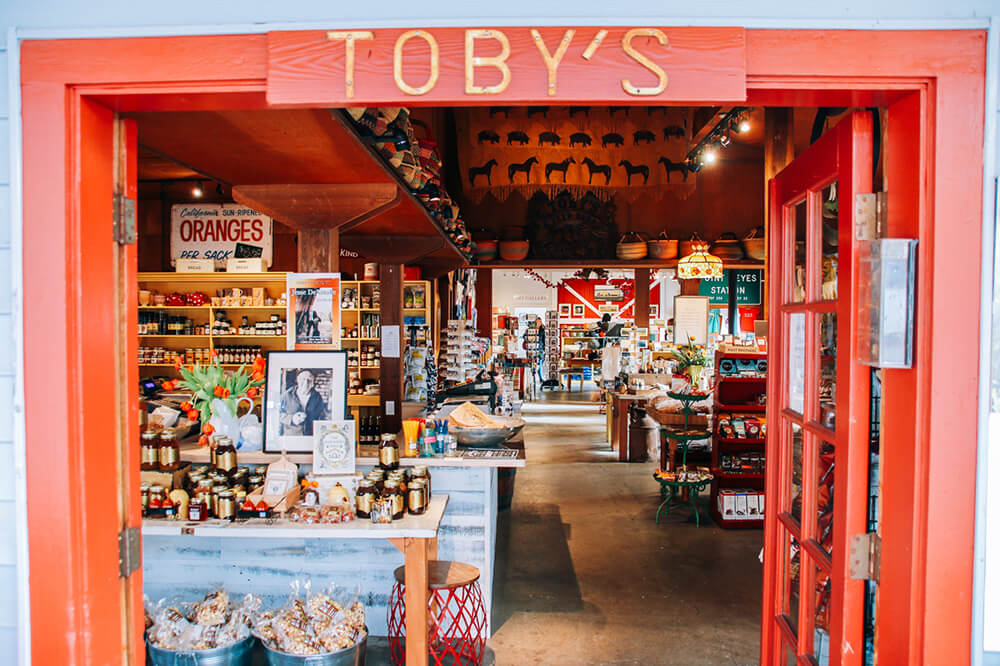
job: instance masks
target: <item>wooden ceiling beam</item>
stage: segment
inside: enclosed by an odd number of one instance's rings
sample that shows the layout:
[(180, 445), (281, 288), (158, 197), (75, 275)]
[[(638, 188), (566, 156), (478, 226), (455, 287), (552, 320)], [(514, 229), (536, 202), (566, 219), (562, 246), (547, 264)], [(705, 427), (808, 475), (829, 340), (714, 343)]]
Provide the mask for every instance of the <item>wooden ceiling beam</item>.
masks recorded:
[(690, 145), (692, 148), (705, 138), (723, 116), (732, 110), (733, 106), (720, 106), (718, 107), (701, 107), (695, 111), (692, 127), (692, 136)]
[(301, 230), (336, 229), (348, 225), (354, 227), (397, 205), (401, 201), (398, 186), (393, 182), (369, 183), (301, 184), (236, 185), (232, 190), (235, 201), (265, 214), (294, 229)]
[(382, 263), (395, 263), (412, 264), (446, 247), (447, 244), (443, 236), (389, 236), (341, 235), (341, 246), (354, 251), (374, 261)]

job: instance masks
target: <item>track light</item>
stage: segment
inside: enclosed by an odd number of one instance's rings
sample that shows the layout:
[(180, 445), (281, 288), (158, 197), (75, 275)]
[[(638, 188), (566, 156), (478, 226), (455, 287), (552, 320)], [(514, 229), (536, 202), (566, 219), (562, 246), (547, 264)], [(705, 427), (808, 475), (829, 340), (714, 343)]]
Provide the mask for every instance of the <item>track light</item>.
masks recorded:
[(192, 196), (199, 198), (203, 196), (203, 192), (202, 181), (199, 180), (192, 190)]
[(739, 130), (742, 134), (747, 132), (751, 129), (751, 125), (748, 119), (742, 119), (739, 124)]
[(702, 153), (702, 162), (709, 165), (715, 163), (717, 157), (716, 153), (713, 149), (709, 148)]
[(724, 148), (729, 146), (731, 142), (731, 138), (728, 134), (724, 134), (719, 138), (719, 142), (720, 146)]

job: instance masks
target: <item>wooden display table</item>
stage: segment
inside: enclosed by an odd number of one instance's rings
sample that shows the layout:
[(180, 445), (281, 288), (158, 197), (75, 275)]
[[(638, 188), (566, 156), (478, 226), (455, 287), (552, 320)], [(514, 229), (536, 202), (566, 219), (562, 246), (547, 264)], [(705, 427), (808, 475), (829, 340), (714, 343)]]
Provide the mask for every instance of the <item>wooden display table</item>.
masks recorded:
[(644, 402), (657, 391), (644, 392), (636, 394), (621, 393), (610, 391), (611, 405), (607, 418), (609, 423), (610, 443), (612, 449), (617, 449), (619, 454), (618, 459), (621, 463), (630, 461), (629, 450), (629, 405), (634, 402)]
[(437, 537), (440, 524), (449, 499), (447, 495), (434, 494), (425, 514), (417, 516), (409, 515), (402, 519), (389, 524), (377, 524), (363, 520), (331, 525), (309, 525), (292, 522), (286, 519), (253, 519), (235, 522), (216, 520), (198, 522), (161, 519), (145, 519), (142, 530), (144, 536), (248, 538), (351, 539), (386, 539), (404, 554), (405, 579), (410, 582), (405, 591), (406, 619), (406, 635), (413, 640), (407, 640), (406, 663), (415, 666), (426, 666), (428, 662), (426, 646), (428, 626), (428, 562), (437, 559)]

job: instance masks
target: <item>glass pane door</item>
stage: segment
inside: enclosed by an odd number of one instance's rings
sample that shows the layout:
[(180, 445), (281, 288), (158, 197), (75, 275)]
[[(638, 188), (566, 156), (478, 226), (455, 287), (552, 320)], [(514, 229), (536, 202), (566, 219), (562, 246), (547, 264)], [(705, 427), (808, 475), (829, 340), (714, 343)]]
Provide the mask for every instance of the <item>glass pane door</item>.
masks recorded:
[[(776, 436), (767, 455), (768, 507), (765, 524), (765, 603), (762, 632), (762, 663), (860, 664), (863, 605), (861, 582), (845, 578), (847, 533), (863, 531), (868, 468), (857, 465), (851, 418), (867, 419), (867, 384), (856, 380), (850, 346), (852, 318), (851, 277), (853, 196), (871, 182), (871, 122), (865, 115), (856, 114), (839, 123), (771, 181), (771, 252), (770, 368), (768, 427)], [(856, 445), (867, 456), (867, 435)], [(845, 645), (857, 645), (859, 649), (841, 649)]]

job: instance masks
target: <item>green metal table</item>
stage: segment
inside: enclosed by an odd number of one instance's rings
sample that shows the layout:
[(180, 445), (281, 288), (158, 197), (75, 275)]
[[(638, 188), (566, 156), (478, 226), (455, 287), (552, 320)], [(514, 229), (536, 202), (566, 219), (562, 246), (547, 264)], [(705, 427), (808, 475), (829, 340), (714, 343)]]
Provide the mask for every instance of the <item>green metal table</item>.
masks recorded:
[[(661, 493), (667, 496), (658, 508), (656, 515), (656, 524), (659, 523), (661, 512), (667, 515), (673, 507), (687, 504), (691, 506), (694, 512), (696, 527), (700, 527), (700, 512), (697, 497), (712, 481), (711, 477), (694, 481), (672, 481), (659, 478), (654, 473), (654, 477), (661, 486)], [(681, 494), (684, 490), (688, 490), (688, 499), (685, 503)]]

